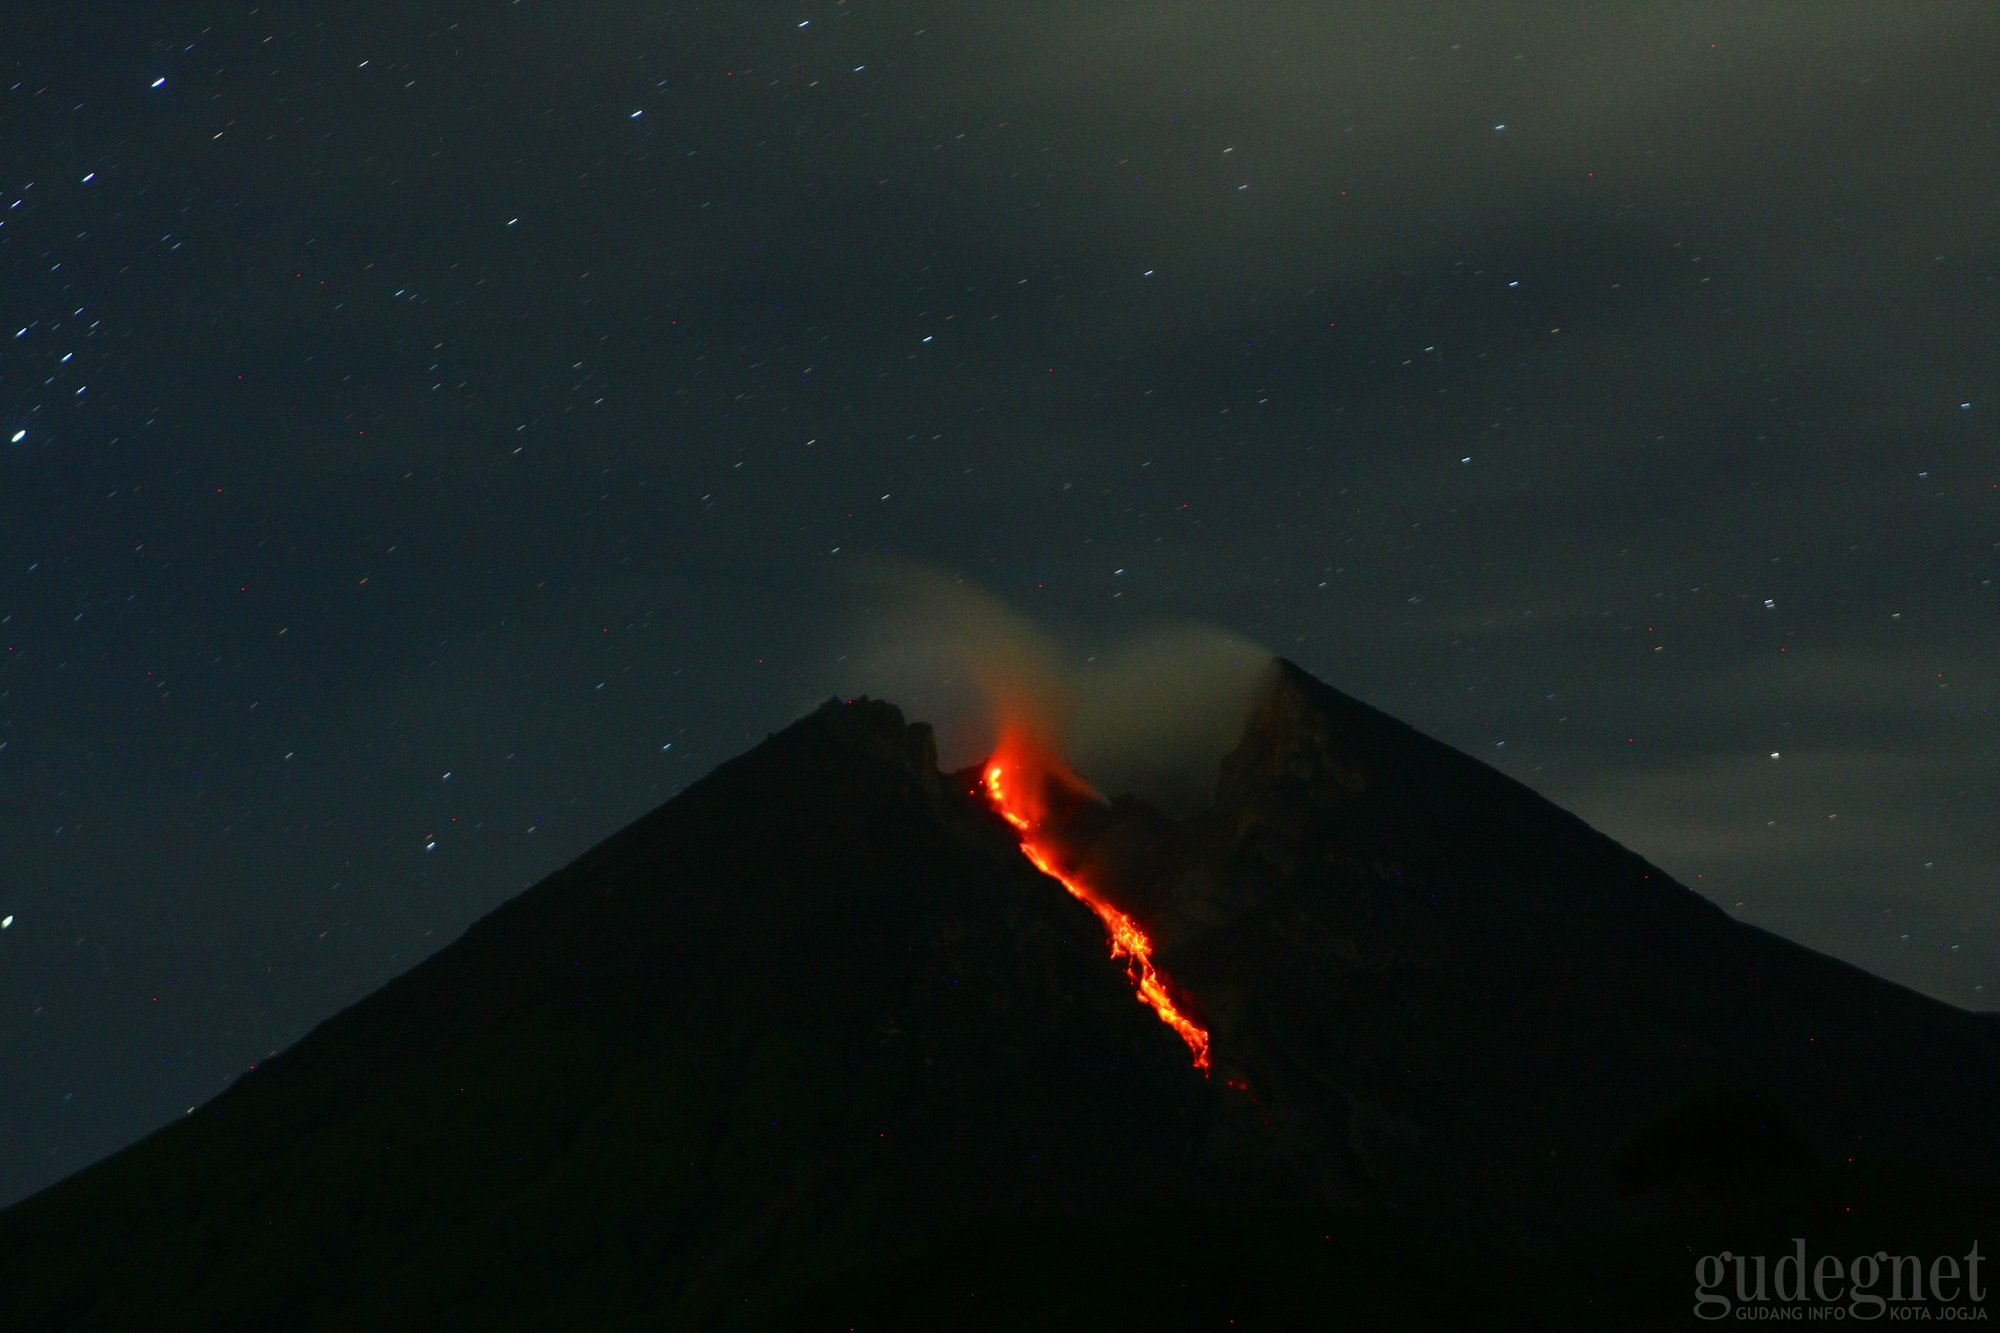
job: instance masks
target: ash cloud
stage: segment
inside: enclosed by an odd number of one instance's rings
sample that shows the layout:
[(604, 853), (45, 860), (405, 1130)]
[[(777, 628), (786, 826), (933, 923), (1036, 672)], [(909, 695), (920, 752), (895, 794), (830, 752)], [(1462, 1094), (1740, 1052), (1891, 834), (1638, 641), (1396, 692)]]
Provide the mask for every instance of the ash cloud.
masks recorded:
[(1253, 704), (1274, 678), (1275, 658), (1255, 642), (1211, 626), (1188, 623), (1164, 626), (1120, 642), (1077, 671), (1077, 710), (1066, 750), (1076, 769), (1106, 793), (1139, 795), (1174, 815), (1205, 808), (1214, 798), (1220, 758), (1236, 747)]
[(1135, 794), (1171, 813), (1189, 813), (1213, 800), (1219, 760), (1235, 746), (1250, 709), (1271, 678), (1274, 660), (1269, 651), (1245, 637), (1199, 623), (1166, 623), (1116, 636), (1057, 634), (968, 581), (938, 568), (878, 561), (853, 579), (859, 605), (842, 676), (843, 694), (868, 694), (895, 702), (911, 717), (936, 727), (942, 766), (952, 770), (984, 759), (1006, 727), (1020, 728), (1062, 753), (1083, 777), (1106, 795)]

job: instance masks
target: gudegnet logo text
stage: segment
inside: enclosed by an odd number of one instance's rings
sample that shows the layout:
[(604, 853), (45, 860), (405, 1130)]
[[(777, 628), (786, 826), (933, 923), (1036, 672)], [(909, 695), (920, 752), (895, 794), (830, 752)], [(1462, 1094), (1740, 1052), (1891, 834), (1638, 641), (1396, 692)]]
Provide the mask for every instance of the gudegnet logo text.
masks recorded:
[(1887, 1320), (1893, 1322), (1986, 1322), (1984, 1257), (1976, 1240), (1964, 1254), (1893, 1255), (1883, 1251), (1845, 1256), (1833, 1254), (1809, 1255), (1806, 1239), (1794, 1238), (1792, 1251), (1775, 1257), (1722, 1252), (1701, 1257), (1695, 1264), (1695, 1315), (1705, 1320), (1830, 1322)]

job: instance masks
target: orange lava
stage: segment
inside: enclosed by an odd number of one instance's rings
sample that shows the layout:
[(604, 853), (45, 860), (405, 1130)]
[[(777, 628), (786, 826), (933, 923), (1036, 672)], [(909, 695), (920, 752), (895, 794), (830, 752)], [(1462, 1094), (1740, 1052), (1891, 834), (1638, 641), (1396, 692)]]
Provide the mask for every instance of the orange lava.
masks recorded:
[[(1036, 831), (1048, 813), (1044, 784), (1053, 779), (1082, 787), (1080, 780), (1069, 777), (1067, 767), (1025, 738), (1010, 731), (984, 769), (985, 787), (995, 809), (1020, 832), (1022, 851), (1035, 867), (1055, 880), (1094, 911), (1107, 929), (1113, 958), (1125, 958), (1127, 970), (1140, 999), (1181, 1036), (1191, 1050), (1194, 1065), (1206, 1074), (1210, 1068), (1208, 1032), (1183, 1015), (1166, 989), (1165, 979), (1151, 961), (1152, 945), (1146, 932), (1127, 914), (1100, 898), (1085, 884), (1058, 866), (1051, 848), (1036, 838)], [(1009, 782), (1010, 774), (1023, 778), (1021, 782)]]

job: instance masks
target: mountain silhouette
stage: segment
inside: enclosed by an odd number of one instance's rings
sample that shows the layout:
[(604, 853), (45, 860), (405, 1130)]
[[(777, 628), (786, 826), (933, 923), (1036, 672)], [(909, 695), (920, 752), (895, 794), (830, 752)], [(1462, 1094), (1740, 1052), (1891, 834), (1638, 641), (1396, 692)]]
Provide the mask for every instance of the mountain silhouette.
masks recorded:
[(1153, 927), (1166, 970), (1202, 1004), (1222, 1070), (1235, 1069), (1325, 1174), (1328, 1193), (1378, 1201), (1426, 1218), (1552, 1229), (1617, 1212), (1605, 1168), (1629, 1132), (1695, 1087), (1752, 1084), (1788, 1110), (1826, 1156), (1898, 1156), (1959, 1176), (2000, 1176), (2000, 1023), (1925, 997), (1734, 919), (1651, 864), (1499, 772), (1280, 662), (1236, 750), (1224, 762), (1215, 807), (1178, 823), (1129, 800), (1073, 813), (1071, 865)]
[(2000, 1027), (1740, 923), (1520, 784), (1279, 662), (1221, 775), (1212, 809), (1174, 820), (1135, 800), (1067, 799), (1046, 828), (1058, 864), (1145, 929), (1166, 988), (1212, 1043), (1211, 1069), (1142, 1002), (1094, 910), (1032, 866), (974, 770), (940, 774), (931, 732), (880, 701), (831, 701), (477, 922), (460, 939), (145, 1140), (0, 1214), (0, 1325), (9, 1328), (1007, 1327), (1220, 1327), (1238, 1311), (1345, 1308), (1359, 1326), (1448, 1327), (1493, 1296), (1480, 1236), (1570, 1234), (1647, 1215), (1613, 1175), (1621, 1143), (1692, 1091), (1723, 1081), (1780, 1103), (1821, 1158), (1898, 1158), (1958, 1179), (2000, 1176)]

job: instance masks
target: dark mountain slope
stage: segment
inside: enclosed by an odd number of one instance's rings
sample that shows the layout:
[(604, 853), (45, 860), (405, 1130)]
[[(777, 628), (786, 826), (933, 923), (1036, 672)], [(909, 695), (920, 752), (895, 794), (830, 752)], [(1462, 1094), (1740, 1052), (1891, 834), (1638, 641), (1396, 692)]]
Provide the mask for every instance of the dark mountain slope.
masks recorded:
[(536, 1326), (644, 1309), (696, 1319), (772, 1296), (775, 1275), (797, 1278), (936, 1219), (998, 1207), (1098, 1206), (1175, 1187), (1190, 1170), (1208, 1093), (1177, 1039), (1135, 1003), (1091, 913), (1034, 872), (986, 812), (943, 792), (928, 735), (882, 704), (822, 708), (473, 926), (459, 942), (321, 1027), (184, 1121), (0, 1216), (0, 1326), (318, 1328), (389, 1322), (403, 1326)]
[(1896, 1155), (1957, 1175), (2000, 1179), (2000, 1026), (1737, 922), (1654, 867), (1504, 775), (1283, 664), (1224, 770), (1216, 809), (1176, 825), (1131, 802), (1079, 814), (1069, 833), (1078, 865), (1155, 928), (1165, 969), (1199, 998), (1213, 1031), (1219, 1071), (1246, 1077), (1332, 1188), (1434, 1219), (1558, 1228), (1619, 1215), (1606, 1166), (1627, 1133), (1691, 1089), (1718, 1080), (1758, 1087), (1800, 1121), (1823, 1156)]
[[(1215, 1077), (1140, 1003), (1091, 911), (1032, 868), (970, 773), (941, 777), (928, 733), (882, 703), (829, 703), (499, 909), (426, 963), (325, 1024), (186, 1119), (0, 1215), (0, 1329), (692, 1328), (889, 1326), (1218, 1327), (1260, 1308), (1273, 1328), (1336, 1311), (1356, 1327), (1462, 1326), (1558, 1290), (1506, 1247), (1641, 1215), (1615, 1191), (1610, 1165), (1621, 1141), (1685, 1093), (1720, 1079), (1757, 1088), (1792, 1112), (1824, 1160), (1901, 1156), (1959, 1178), (2000, 1176), (2000, 1038), (1993, 1021), (1936, 1003), (1740, 924), (1525, 787), (1280, 663), (1207, 812), (1176, 822), (1135, 801), (1071, 804), (1048, 844), (1149, 931), (1177, 999), (1212, 1033)], [(1677, 1306), (1687, 1242), (1655, 1230), (1630, 1255), (1600, 1247), (1590, 1272), (1637, 1271)], [(1857, 1223), (1849, 1176), (1808, 1177), (1774, 1237)], [(1888, 1187), (1880, 1217), (1992, 1217), (1991, 1199), (1922, 1181)], [(1401, 1229), (1446, 1227), (1486, 1259)]]

